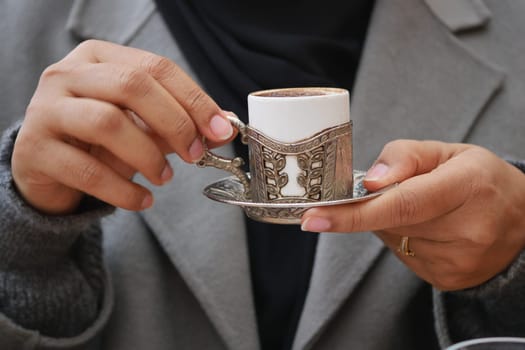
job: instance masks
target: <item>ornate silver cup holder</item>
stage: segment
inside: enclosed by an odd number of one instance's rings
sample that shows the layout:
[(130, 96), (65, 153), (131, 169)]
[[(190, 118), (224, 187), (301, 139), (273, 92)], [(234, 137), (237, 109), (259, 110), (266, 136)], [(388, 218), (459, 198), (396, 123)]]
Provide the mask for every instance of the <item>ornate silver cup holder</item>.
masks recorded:
[(213, 200), (223, 203), (235, 205), (242, 207), (248, 217), (258, 221), (270, 223), (285, 224), (300, 224), (301, 217), (306, 210), (313, 207), (336, 205), (360, 202), (371, 199), (380, 195), (396, 185), (389, 186), (378, 191), (374, 192), (370, 192), (364, 187), (363, 182), (366, 172), (357, 170), (354, 170), (353, 175), (354, 180), (353, 195), (351, 198), (323, 201), (288, 202), (284, 200), (268, 202), (255, 202), (251, 199), (246, 197), (244, 187), (240, 180), (235, 176), (229, 176), (207, 186), (203, 191), (204, 195)]

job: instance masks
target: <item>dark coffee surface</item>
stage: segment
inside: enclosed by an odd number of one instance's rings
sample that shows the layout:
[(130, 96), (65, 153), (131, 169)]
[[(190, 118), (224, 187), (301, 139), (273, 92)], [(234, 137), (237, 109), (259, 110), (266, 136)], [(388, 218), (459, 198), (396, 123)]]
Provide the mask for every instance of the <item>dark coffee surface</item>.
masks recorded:
[(294, 88), (286, 88), (265, 90), (252, 93), (251, 95), (262, 97), (297, 97), (316, 96), (320, 96), (338, 94), (346, 93), (347, 91), (345, 89), (329, 87), (298, 87)]
[(283, 91), (278, 91), (263, 93), (257, 94), (257, 96), (268, 97), (295, 97), (316, 96), (320, 96), (325, 95), (327, 94), (321, 91), (305, 91), (297, 90), (293, 91), (289, 90), (285, 90)]

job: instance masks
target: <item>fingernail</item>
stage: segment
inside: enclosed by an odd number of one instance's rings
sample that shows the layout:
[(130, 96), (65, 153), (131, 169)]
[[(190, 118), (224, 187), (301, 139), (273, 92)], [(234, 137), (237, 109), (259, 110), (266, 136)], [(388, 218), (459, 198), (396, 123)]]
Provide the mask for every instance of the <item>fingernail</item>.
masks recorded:
[(389, 168), (386, 164), (382, 163), (378, 163), (373, 166), (373, 167), (369, 169), (365, 177), (366, 182), (367, 181), (376, 181), (381, 179), (388, 172)]
[(189, 149), (189, 153), (191, 158), (193, 162), (197, 162), (198, 161), (202, 158), (204, 150), (204, 148), (201, 140), (197, 137), (192, 143)]
[(232, 136), (233, 132), (233, 128), (230, 122), (223, 117), (218, 115), (214, 115), (210, 121), (210, 128), (212, 132), (218, 139), (222, 140), (226, 140), (230, 138)]
[(316, 217), (309, 217), (302, 223), (301, 228), (302, 231), (317, 232), (326, 232), (330, 230), (331, 226), (331, 222), (328, 220), (324, 218)]
[(164, 183), (168, 181), (172, 178), (173, 174), (173, 171), (170, 165), (167, 163), (163, 170), (161, 174), (161, 179)]
[(145, 196), (141, 204), (141, 208), (144, 209), (150, 208), (153, 204), (153, 197), (149, 194)]

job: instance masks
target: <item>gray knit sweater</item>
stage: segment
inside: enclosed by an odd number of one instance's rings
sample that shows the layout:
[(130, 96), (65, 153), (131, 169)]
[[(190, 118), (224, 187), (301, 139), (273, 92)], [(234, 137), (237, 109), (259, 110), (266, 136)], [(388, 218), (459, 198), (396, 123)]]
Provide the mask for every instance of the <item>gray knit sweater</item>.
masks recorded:
[[(111, 213), (113, 208), (93, 198), (86, 198), (76, 213), (68, 216), (46, 216), (40, 214), (24, 203), (14, 188), (11, 172), (10, 160), (18, 128), (17, 124), (4, 133), (0, 145), (0, 312), (21, 326), (51, 337), (66, 337), (79, 334), (93, 323), (99, 313), (104, 287), (106, 283), (102, 253), (102, 237), (99, 219)], [(520, 302), (525, 291), (525, 252), (523, 252), (509, 269), (479, 287), (452, 293), (435, 292), (436, 322), (442, 327), (448, 325), (450, 329), (441, 329), (454, 339), (456, 333), (465, 336), (474, 337), (484, 334), (525, 336), (525, 303)], [(525, 162), (510, 161), (516, 166), (525, 172)], [(448, 314), (442, 307), (443, 301), (447, 304)], [(441, 333), (440, 338), (448, 337)]]
[(98, 219), (112, 211), (111, 207), (91, 198), (85, 200), (77, 214), (65, 216), (48, 216), (40, 214), (24, 203), (16, 191), (12, 179), (10, 165), (11, 154), (18, 128), (16, 126), (6, 131), (2, 139), (0, 151), (0, 311), (23, 327), (38, 330), (44, 335), (65, 337), (78, 334), (89, 326), (97, 316), (102, 298), (105, 276), (102, 258), (101, 240), (102, 236)]

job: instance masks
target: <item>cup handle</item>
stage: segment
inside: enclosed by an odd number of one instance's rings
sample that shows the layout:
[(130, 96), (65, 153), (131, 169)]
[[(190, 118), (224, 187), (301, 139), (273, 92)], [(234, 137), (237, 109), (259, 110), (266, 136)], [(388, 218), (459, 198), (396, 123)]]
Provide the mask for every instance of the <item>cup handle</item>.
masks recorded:
[[(203, 143), (205, 148), (204, 156), (196, 164), (197, 166), (202, 168), (207, 167), (214, 167), (231, 173), (237, 177), (243, 186), (246, 198), (250, 198), (250, 180), (246, 172), (241, 169), (245, 162), (241, 157), (236, 157), (232, 159), (226, 158), (210, 152), (204, 139)], [(246, 130), (247, 126), (239, 119), (235, 116), (228, 115), (227, 118), (234, 127), (237, 128), (241, 136), (241, 141), (244, 145), (248, 143)]]

